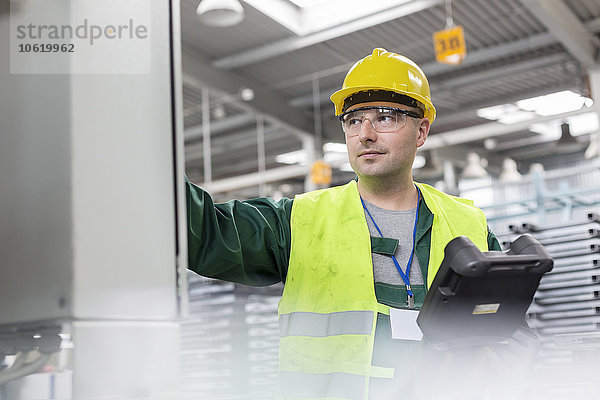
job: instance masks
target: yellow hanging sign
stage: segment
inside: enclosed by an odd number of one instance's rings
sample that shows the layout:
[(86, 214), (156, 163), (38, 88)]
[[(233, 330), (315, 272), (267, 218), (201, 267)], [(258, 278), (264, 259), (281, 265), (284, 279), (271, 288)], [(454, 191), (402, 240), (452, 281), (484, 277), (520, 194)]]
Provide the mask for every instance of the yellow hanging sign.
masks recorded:
[(446, 64), (455, 65), (461, 64), (467, 54), (464, 36), (463, 26), (455, 26), (451, 28), (433, 33), (433, 36), (436, 58), (438, 62)]
[(311, 178), (314, 183), (320, 185), (329, 185), (332, 180), (332, 169), (330, 165), (321, 160), (317, 160), (312, 164), (310, 172)]

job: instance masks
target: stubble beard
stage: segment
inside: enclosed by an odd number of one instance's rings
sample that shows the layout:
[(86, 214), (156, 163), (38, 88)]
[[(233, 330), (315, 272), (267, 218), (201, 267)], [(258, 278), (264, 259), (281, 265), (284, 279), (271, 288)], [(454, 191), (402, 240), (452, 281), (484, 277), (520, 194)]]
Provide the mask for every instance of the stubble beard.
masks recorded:
[[(412, 167), (412, 160), (403, 160), (377, 159), (372, 160), (364, 159), (362, 160), (358, 157), (350, 163), (353, 169), (359, 178), (363, 178), (365, 180), (385, 180), (402, 178), (408, 172), (409, 177)], [(390, 153), (386, 153), (382, 158), (384, 158)]]

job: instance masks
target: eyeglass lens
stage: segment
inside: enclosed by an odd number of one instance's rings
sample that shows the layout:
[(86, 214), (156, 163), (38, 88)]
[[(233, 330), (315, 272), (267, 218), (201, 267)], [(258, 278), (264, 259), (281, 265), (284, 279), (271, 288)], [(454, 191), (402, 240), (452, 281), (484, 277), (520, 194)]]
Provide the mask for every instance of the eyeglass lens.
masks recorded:
[(365, 119), (368, 119), (375, 131), (381, 133), (392, 132), (405, 126), (406, 122), (406, 114), (400, 112), (396, 110), (384, 108), (375, 108), (371, 109), (363, 109), (350, 112), (343, 117), (342, 122), (343, 129), (346, 134), (351, 136), (359, 134)]

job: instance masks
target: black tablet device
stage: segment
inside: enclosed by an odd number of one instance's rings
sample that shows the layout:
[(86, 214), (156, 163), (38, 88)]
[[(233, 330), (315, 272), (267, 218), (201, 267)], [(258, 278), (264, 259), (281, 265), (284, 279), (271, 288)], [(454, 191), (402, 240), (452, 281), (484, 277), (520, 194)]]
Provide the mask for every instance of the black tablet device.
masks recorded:
[(538, 287), (542, 275), (552, 269), (553, 261), (542, 245), (531, 235), (525, 234), (516, 239), (505, 252), (498, 251), (482, 252), (467, 238), (463, 236), (454, 239), (446, 246), (444, 259), (425, 298), (423, 306), (417, 318), (417, 322), (424, 335), (425, 339), (439, 349), (478, 345), (489, 345), (507, 340), (523, 324), (526, 312)]

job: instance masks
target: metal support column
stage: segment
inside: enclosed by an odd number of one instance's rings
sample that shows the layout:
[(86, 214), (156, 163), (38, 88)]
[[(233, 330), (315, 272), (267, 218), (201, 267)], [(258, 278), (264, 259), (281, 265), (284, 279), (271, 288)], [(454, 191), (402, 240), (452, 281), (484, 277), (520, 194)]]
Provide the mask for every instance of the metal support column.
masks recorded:
[(443, 177), (445, 189), (446, 192), (452, 194), (458, 194), (458, 190), (456, 180), (456, 176), (454, 166), (452, 162), (446, 159), (443, 164)]
[(307, 162), (309, 167), (305, 176), (304, 187), (304, 191), (309, 191), (317, 189), (317, 185), (312, 181), (310, 174), (310, 167), (316, 159), (315, 142), (315, 138), (312, 136), (305, 136), (302, 140), (303, 148), (307, 155)]
[(265, 175), (266, 169), (265, 142), (265, 138), (264, 117), (262, 113), (261, 113), (256, 116), (257, 129), (256, 127), (257, 137), (258, 165), (259, 183), (259, 196), (263, 197), (267, 196), (267, 184)]
[(546, 223), (546, 218), (545, 191), (544, 184), (543, 171), (536, 171), (538, 170), (532, 172), (533, 184), (535, 190), (536, 208), (536, 212), (538, 219), (538, 223)]
[(209, 91), (206, 87), (201, 90), (202, 110), (202, 119), (203, 157), (204, 179), (205, 185), (209, 185), (212, 181), (212, 167), (211, 154), (210, 131), (210, 106)]
[(314, 123), (314, 127), (316, 158), (323, 158), (323, 144), (321, 116), (321, 110), (320, 91), (319, 80), (316, 76), (312, 81), (313, 103)]

